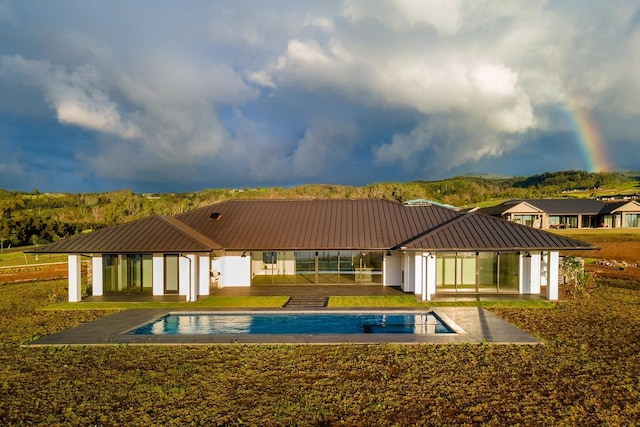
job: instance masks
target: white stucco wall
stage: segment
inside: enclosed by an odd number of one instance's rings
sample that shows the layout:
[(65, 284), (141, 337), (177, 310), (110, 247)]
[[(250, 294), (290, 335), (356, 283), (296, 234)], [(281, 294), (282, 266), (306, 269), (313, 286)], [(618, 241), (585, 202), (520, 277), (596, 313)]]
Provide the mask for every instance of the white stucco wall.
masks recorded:
[(198, 288), (197, 295), (209, 295), (210, 285), (211, 281), (210, 270), (210, 258), (208, 254), (203, 255), (198, 255), (198, 277), (199, 275), (198, 284)]
[(219, 258), (220, 273), (219, 283), (220, 287), (235, 286), (243, 287), (246, 286), (250, 286), (251, 280), (251, 261), (250, 254), (248, 251), (245, 257), (242, 257), (242, 252), (227, 252)]
[(402, 257), (400, 252), (395, 251), (391, 251), (391, 256), (384, 255), (383, 286), (401, 286), (402, 266)]

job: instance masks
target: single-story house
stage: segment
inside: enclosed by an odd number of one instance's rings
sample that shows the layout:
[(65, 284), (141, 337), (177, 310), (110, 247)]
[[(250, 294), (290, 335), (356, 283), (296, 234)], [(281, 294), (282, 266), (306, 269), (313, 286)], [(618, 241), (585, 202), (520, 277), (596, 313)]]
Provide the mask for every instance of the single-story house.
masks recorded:
[(474, 212), (497, 217), (536, 228), (546, 229), (573, 228), (597, 228), (601, 227), (614, 228), (640, 228), (640, 202), (633, 200), (606, 203), (600, 201), (588, 199), (517, 199), (509, 200), (495, 206), (477, 209)]
[(559, 250), (593, 249), (589, 244), (497, 218), (476, 213), (465, 213), (428, 203), (403, 204), (385, 200), (368, 199), (364, 200), (228, 200), (172, 217), (158, 215), (58, 241), (32, 250), (41, 253), (66, 253), (69, 260), (69, 301), (81, 301), (81, 257), (91, 257), (91, 283), (93, 295), (146, 293), (150, 295), (182, 295), (189, 301), (196, 301), (199, 296), (209, 295), (212, 288), (281, 285), (305, 286), (366, 284), (399, 287), (405, 292), (417, 294), (424, 301), (442, 293), (480, 293), (545, 294), (549, 300), (558, 298)]

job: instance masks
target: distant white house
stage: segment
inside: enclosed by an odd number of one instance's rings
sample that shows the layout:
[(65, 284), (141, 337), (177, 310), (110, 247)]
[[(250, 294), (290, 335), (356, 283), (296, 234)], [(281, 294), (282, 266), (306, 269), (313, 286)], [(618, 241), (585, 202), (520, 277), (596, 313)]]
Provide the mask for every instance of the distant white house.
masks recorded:
[(544, 294), (549, 300), (558, 298), (559, 250), (592, 249), (589, 244), (493, 217), (476, 213), (465, 213), (426, 203), (402, 204), (384, 200), (367, 199), (363, 200), (231, 200), (215, 204), (173, 217), (157, 215), (63, 240), (37, 248), (32, 252), (69, 254), (69, 301), (81, 301), (81, 256), (92, 258), (92, 295), (124, 294), (181, 295), (188, 301), (196, 301), (199, 296), (209, 295), (211, 287), (235, 287), (285, 285), (309, 287), (327, 284), (346, 286), (357, 284), (396, 287), (430, 301), (436, 294), (457, 293)]
[(492, 207), (477, 209), (476, 212), (484, 214), (503, 218), (507, 220), (536, 228), (548, 229), (571, 228), (640, 228), (640, 202), (633, 200), (627, 200), (607, 203), (595, 200), (585, 199), (516, 199), (507, 201)]

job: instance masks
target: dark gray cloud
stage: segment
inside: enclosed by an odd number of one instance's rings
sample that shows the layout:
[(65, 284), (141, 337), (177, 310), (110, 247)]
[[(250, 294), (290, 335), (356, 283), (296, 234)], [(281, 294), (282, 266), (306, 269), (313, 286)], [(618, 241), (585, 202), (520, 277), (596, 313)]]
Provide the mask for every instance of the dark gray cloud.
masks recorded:
[(129, 187), (137, 191), (171, 191), (220, 186), (284, 185), (313, 182), (356, 184), (387, 180), (436, 179), (465, 172), (528, 173), (591, 166), (580, 153), (579, 138), (568, 117), (577, 110), (587, 112), (600, 132), (614, 167), (637, 168), (640, 58), (640, 9), (635, 1), (577, 2), (458, 0), (417, 2), (409, 0), (368, 1), (358, 0), (316, 2), (194, 1), (185, 5), (162, 1), (108, 2), (20, 0), (0, 2), (0, 139), (0, 187), (60, 191), (87, 191)]

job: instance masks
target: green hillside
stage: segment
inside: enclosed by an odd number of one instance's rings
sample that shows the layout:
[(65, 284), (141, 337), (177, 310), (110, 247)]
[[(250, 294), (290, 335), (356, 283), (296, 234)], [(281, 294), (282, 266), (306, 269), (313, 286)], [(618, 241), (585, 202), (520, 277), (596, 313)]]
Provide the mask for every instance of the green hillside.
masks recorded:
[(47, 243), (58, 239), (155, 214), (176, 214), (219, 201), (231, 199), (283, 198), (381, 198), (401, 202), (416, 199), (427, 199), (460, 207), (489, 206), (511, 198), (564, 197), (593, 197), (606, 194), (635, 193), (640, 191), (640, 173), (590, 173), (582, 171), (565, 171), (525, 177), (513, 177), (461, 176), (439, 181), (383, 182), (358, 187), (326, 184), (311, 184), (285, 188), (281, 187), (232, 189), (208, 189), (187, 193), (155, 194), (136, 194), (129, 190), (122, 190), (104, 193), (66, 194), (42, 194), (36, 190), (31, 193), (0, 190), (0, 239), (3, 248)]

